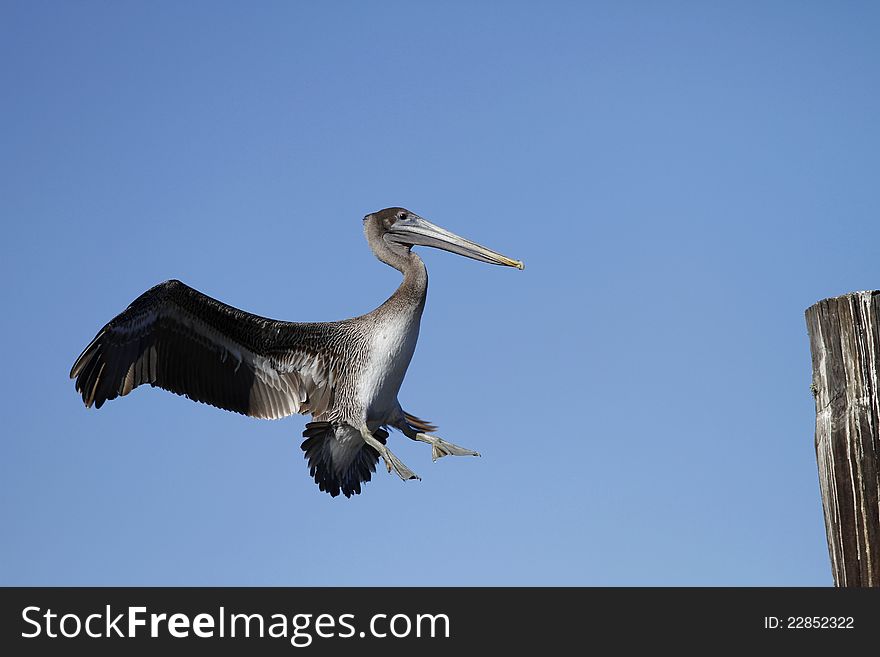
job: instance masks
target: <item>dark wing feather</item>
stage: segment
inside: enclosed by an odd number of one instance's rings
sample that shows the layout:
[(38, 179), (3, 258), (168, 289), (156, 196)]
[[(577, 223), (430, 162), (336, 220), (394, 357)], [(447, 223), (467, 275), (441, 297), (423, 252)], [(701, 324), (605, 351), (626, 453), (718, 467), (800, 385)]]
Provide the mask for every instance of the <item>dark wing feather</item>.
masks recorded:
[(155, 286), (140, 296), (123, 312), (104, 326), (75, 362), (70, 374), (87, 407), (99, 408), (107, 401), (126, 394), (145, 383), (224, 409), (260, 418), (278, 418), (295, 413), (322, 413), (332, 406), (338, 356), (332, 350), (338, 325), (331, 323), (300, 323), (280, 322), (244, 312), (209, 297), (174, 279)]

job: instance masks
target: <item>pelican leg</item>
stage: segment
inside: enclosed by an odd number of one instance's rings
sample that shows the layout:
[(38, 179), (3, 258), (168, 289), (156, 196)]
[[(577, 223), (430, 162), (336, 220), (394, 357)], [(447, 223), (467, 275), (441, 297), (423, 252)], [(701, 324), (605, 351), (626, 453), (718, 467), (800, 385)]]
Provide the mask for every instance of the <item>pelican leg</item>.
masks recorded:
[(382, 457), (389, 473), (393, 469), (402, 480), (417, 479), (421, 479), (411, 470), (384, 445), (372, 435), (368, 428), (365, 425), (361, 430), (361, 434), (365, 442), (376, 450)]
[(434, 461), (447, 455), (464, 456), (480, 456), (479, 452), (464, 448), (444, 440), (438, 436), (419, 432), (412, 436), (408, 436), (414, 440), (428, 443), (432, 445), (432, 460)]

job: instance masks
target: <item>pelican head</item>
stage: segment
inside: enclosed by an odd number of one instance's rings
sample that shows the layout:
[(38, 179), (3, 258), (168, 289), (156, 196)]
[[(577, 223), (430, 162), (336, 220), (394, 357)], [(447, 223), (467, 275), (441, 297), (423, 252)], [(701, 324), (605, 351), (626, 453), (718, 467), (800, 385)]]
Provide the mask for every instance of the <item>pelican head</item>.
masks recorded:
[(372, 213), (364, 217), (365, 228), (369, 240), (381, 236), (389, 247), (396, 250), (402, 247), (408, 250), (414, 246), (426, 246), (440, 249), (487, 263), (524, 269), (523, 261), (514, 260), (435, 225), (416, 214), (400, 207), (391, 207)]

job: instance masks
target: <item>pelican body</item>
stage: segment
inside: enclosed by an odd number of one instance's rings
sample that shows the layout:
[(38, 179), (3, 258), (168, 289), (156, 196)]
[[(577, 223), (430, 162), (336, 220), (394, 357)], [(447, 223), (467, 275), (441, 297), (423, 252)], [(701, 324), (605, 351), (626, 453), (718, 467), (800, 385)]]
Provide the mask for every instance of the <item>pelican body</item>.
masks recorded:
[(96, 408), (146, 383), (212, 406), (258, 418), (275, 419), (297, 413), (313, 415), (305, 429), (302, 447), (311, 475), (320, 488), (332, 496), (360, 494), (362, 483), (370, 480), (379, 458), (403, 480), (419, 478), (387, 448), (388, 428), (396, 428), (411, 439), (431, 444), (433, 460), (448, 455), (480, 455), (430, 433), (437, 427), (402, 410), (397, 396), (415, 349), (427, 291), (428, 277), (424, 263), (411, 247), (431, 246), (489, 263), (523, 269), (523, 264), (451, 233), (407, 210), (395, 206), (365, 216), (364, 232), (375, 257), (404, 274), (402, 283), (386, 302), (368, 314), (335, 322), (307, 323), (278, 321), (247, 313), (211, 298), (177, 280), (164, 281), (144, 293), (101, 329), (75, 362), (70, 374), (86, 406)]

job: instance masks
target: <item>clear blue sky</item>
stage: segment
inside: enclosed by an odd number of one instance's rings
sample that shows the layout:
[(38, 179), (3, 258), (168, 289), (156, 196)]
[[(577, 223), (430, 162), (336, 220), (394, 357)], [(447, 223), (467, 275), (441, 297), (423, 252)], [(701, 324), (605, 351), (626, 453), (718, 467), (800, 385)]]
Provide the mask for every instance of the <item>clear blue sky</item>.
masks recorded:
[[(809, 348), (802, 311), (820, 298), (879, 286), (880, 8), (871, 2), (396, 3), (19, 2), (0, 7), (0, 186), (4, 427), (0, 460), (0, 583), (39, 585), (567, 585), (831, 585), (814, 452)], [(146, 387), (97, 411), (84, 409), (67, 371), (97, 330), (146, 288), (172, 276), (249, 312), (298, 321), (343, 319), (373, 309), (395, 289), (400, 275), (372, 258), (360, 230), (364, 213), (402, 204), (436, 223), (527, 263), (524, 273), (423, 249), (432, 281), (419, 344), (399, 397), (405, 408), (440, 425), (439, 435), (483, 453), (483, 458), (430, 460), (430, 449), (393, 433), (391, 446), (424, 480), (404, 483), (381, 470), (360, 497), (331, 499), (311, 482), (299, 447), (305, 417), (266, 422), (236, 416)]]

